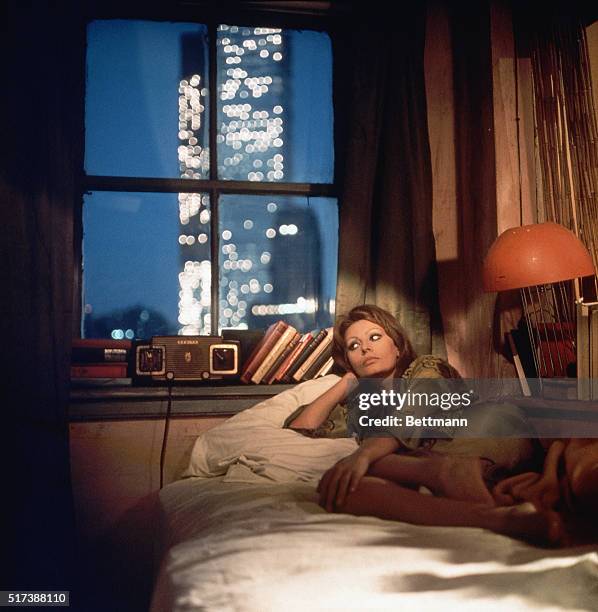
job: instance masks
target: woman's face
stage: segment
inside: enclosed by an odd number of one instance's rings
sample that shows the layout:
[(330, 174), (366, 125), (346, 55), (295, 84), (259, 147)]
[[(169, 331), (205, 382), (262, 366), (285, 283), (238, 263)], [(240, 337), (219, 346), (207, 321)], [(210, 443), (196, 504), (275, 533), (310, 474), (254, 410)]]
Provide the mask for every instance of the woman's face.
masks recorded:
[(394, 374), (398, 357), (400, 353), (393, 340), (379, 324), (364, 319), (351, 324), (345, 332), (345, 347), (347, 359), (354, 373), (360, 378), (365, 377), (385, 378)]

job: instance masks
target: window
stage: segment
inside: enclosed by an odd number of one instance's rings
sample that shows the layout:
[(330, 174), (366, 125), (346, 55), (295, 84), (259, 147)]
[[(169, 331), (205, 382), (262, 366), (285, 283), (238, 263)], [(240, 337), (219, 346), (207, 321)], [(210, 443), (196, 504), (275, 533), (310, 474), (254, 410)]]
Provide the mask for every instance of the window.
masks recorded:
[(339, 216), (333, 184), (333, 135), (331, 43), (323, 32), (233, 25), (127, 20), (95, 20), (88, 25), (85, 158), (86, 190), (83, 205), (83, 336), (92, 337), (134, 338), (163, 334), (210, 334), (226, 328), (264, 328), (281, 318), (303, 330), (333, 324)]

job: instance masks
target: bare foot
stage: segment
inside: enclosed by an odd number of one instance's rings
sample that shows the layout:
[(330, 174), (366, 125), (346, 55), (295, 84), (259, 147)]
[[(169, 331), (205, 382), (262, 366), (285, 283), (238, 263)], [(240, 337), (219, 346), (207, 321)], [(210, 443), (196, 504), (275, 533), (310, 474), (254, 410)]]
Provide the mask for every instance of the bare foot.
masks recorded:
[(480, 512), (489, 522), (488, 528), (498, 533), (524, 540), (537, 545), (546, 546), (563, 546), (568, 544), (568, 538), (561, 516), (556, 512), (542, 508), (537, 508), (533, 503), (527, 502), (513, 506), (506, 506), (491, 508), (480, 508)]
[(435, 494), (452, 499), (475, 502), (493, 506), (495, 505), (494, 499), (485, 484), (483, 477), (484, 468), (486, 464), (485, 460), (475, 457), (464, 457), (443, 455), (438, 457), (439, 463), (437, 472), (438, 476), (437, 486), (432, 490)]

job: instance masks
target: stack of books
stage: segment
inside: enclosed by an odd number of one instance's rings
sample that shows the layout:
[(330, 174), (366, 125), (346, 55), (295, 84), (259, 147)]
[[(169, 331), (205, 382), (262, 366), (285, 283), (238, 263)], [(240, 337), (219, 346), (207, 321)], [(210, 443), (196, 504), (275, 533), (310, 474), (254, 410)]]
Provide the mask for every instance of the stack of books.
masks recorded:
[(333, 367), (332, 348), (332, 339), (333, 327), (326, 328), (302, 334), (292, 326), (281, 320), (269, 327), (262, 339), (245, 362), (241, 376), (241, 381), (245, 383), (263, 384), (284, 383), (294, 383), (319, 377), (329, 373)]
[(71, 368), (71, 380), (111, 378), (127, 378), (129, 374), (129, 366), (132, 350), (132, 342), (127, 340), (93, 339), (73, 339), (72, 345)]

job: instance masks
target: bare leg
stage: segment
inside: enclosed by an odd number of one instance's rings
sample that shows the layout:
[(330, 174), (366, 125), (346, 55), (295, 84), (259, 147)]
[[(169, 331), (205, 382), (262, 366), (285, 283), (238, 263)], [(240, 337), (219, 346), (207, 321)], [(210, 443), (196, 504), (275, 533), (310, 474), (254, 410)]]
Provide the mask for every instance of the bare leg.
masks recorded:
[(424, 495), (377, 477), (367, 476), (361, 480), (355, 492), (349, 494), (345, 502), (337, 511), (358, 515), (368, 515), (391, 520), (397, 520), (422, 525), (479, 527), (534, 542), (553, 545), (559, 542), (563, 534), (560, 518), (554, 511), (538, 511), (531, 503), (516, 506), (495, 508), (484, 504)]
[(472, 501), (494, 506), (494, 500), (483, 479), (483, 460), (476, 457), (464, 457), (435, 454), (421, 457), (397, 454), (392, 454), (381, 458), (370, 467), (367, 474), (407, 486), (426, 486), (434, 493), (451, 499)]

